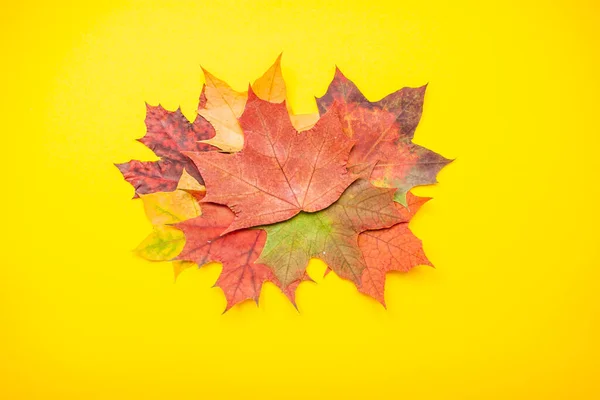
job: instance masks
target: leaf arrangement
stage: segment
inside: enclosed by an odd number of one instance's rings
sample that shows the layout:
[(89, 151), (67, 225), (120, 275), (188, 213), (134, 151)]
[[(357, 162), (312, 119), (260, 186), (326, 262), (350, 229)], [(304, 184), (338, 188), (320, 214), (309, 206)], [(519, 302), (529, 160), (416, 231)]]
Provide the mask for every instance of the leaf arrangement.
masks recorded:
[(407, 271), (417, 265), (431, 265), (423, 252), (421, 241), (411, 233), (407, 225), (414, 214), (428, 199), (412, 195), (409, 191), (413, 186), (436, 183), (436, 175), (450, 160), (411, 142), (422, 112), (425, 87), (401, 89), (376, 102), (370, 102), (338, 69), (325, 95), (317, 100), (319, 115), (292, 115), (286, 105), (286, 87), (282, 76), (279, 57), (271, 68), (244, 93), (235, 91), (227, 84), (204, 70), (206, 82), (201, 94), (196, 118), (192, 123), (178, 110), (171, 112), (159, 106), (147, 106), (146, 134), (140, 141), (160, 157), (159, 161), (130, 161), (117, 166), (143, 203), (154, 230), (138, 247), (137, 253), (151, 261), (174, 261), (175, 277), (186, 268), (219, 261), (223, 268), (216, 284), (225, 294), (228, 308), (249, 298), (257, 301), (263, 284), (272, 281), (295, 304), (295, 289), (304, 280), (310, 280), (305, 271), (310, 258), (320, 258), (338, 275), (355, 283), (359, 291), (384, 303), (385, 274), (389, 271)]

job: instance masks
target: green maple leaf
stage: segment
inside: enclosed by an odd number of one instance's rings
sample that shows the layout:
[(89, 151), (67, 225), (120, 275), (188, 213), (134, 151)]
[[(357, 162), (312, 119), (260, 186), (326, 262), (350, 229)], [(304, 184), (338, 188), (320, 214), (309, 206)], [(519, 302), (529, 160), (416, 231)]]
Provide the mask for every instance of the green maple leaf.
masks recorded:
[(336, 203), (321, 211), (313, 213), (302, 212), (287, 221), (260, 227), (267, 232), (267, 240), (259, 259), (255, 262), (265, 264), (271, 268), (284, 288), (302, 277), (310, 258), (318, 258), (322, 260), (341, 277), (359, 284), (365, 264), (358, 242), (358, 234), (366, 230), (386, 228), (403, 221), (402, 215), (395, 206), (393, 199), (395, 189), (373, 187), (367, 179), (359, 179), (345, 191)]

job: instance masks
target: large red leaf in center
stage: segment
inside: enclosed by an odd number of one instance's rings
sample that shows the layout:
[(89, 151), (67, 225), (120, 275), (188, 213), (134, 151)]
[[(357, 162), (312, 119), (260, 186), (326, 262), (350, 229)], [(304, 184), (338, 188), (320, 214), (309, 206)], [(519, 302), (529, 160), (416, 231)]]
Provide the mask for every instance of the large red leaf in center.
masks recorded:
[(356, 178), (347, 171), (346, 166), (349, 154), (354, 142), (344, 134), (336, 107), (325, 113), (312, 129), (299, 133), (292, 126), (285, 104), (275, 104), (259, 99), (250, 88), (247, 104), (240, 121), (245, 137), (243, 150), (235, 154), (211, 153), (186, 153), (199, 169), (207, 188), (207, 195), (204, 201), (227, 205), (235, 214), (233, 222), (224, 233), (247, 227), (271, 224), (289, 219), (301, 211), (314, 212), (325, 208), (332, 204)]

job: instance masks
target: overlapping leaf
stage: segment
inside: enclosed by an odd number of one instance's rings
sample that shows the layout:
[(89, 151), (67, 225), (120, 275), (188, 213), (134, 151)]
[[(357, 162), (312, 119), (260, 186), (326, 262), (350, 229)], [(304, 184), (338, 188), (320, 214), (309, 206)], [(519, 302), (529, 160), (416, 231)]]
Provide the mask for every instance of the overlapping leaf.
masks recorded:
[(281, 103), (286, 100), (287, 92), (285, 81), (284, 81), (281, 68), (281, 53), (272, 66), (258, 79), (252, 84), (252, 90), (258, 97), (266, 101), (274, 103)]
[(234, 154), (225, 154), (214, 152), (201, 154), (187, 153), (201, 172), (207, 187), (207, 195), (204, 201), (227, 205), (236, 215), (226, 233), (238, 229), (284, 221), (303, 211), (312, 212), (321, 210), (334, 202), (355, 178), (345, 168), (353, 142), (344, 135), (335, 108), (323, 115), (312, 129), (299, 133), (292, 126), (285, 105), (271, 103), (260, 99), (250, 90), (245, 110), (240, 120), (245, 136), (244, 150)]
[(357, 141), (350, 155), (349, 164), (378, 162), (370, 178), (372, 183), (377, 186), (398, 188), (394, 199), (402, 204), (406, 204), (406, 193), (414, 186), (436, 183), (436, 174), (451, 161), (440, 155), (412, 142), (415, 130), (421, 118), (424, 96), (426, 87), (412, 88), (404, 88), (395, 92), (376, 102), (369, 102), (355, 85), (336, 68), (335, 76), (325, 95), (317, 99), (319, 110), (322, 115), (335, 104), (340, 111), (345, 133)]
[[(191, 124), (178, 108), (174, 113), (159, 106), (147, 106), (146, 122), (147, 134), (139, 140), (162, 159), (155, 161), (142, 161), (134, 160), (116, 165), (126, 179), (135, 189), (135, 196), (157, 192), (174, 191), (184, 168), (199, 182), (203, 183), (202, 177), (187, 157), (180, 153), (183, 151), (200, 152), (215, 150), (215, 146), (224, 151), (234, 152), (242, 149), (244, 140), (242, 131), (238, 120), (244, 109), (247, 93), (234, 91), (227, 83), (215, 77), (204, 69), (206, 83), (200, 97), (197, 117)], [(259, 97), (272, 102), (281, 102), (285, 100), (286, 92), (285, 83), (282, 76), (279, 56), (271, 68), (252, 85)], [(311, 117), (300, 116), (294, 118), (302, 128), (306, 127)]]
[(360, 282), (357, 286), (359, 291), (374, 298), (385, 305), (384, 295), (385, 277), (387, 271), (400, 271), (405, 272), (419, 265), (432, 265), (427, 258), (423, 250), (421, 241), (413, 235), (408, 226), (410, 220), (418, 210), (430, 198), (421, 198), (407, 193), (407, 208), (398, 204), (397, 208), (402, 216), (402, 221), (395, 225), (385, 229), (365, 231), (359, 235), (358, 244), (364, 258), (365, 268), (361, 276)]
[[(136, 252), (142, 257), (151, 261), (167, 261), (173, 259), (183, 249), (185, 238), (181, 231), (168, 225), (201, 215), (198, 201), (202, 196), (203, 191), (197, 190), (188, 191), (182, 190), (176, 190), (172, 192), (159, 192), (140, 196), (143, 203), (146, 215), (153, 225), (153, 232), (137, 247)], [(187, 184), (188, 178), (183, 178), (183, 187)]]
[(309, 261), (313, 257), (321, 259), (340, 276), (360, 284), (363, 271), (366, 267), (358, 244), (358, 235), (365, 230), (387, 228), (401, 221), (401, 214), (393, 201), (393, 190), (374, 187), (366, 179), (359, 179), (349, 187), (335, 203), (326, 209), (315, 213), (301, 213), (289, 220), (280, 223), (262, 227), (267, 233), (267, 241), (258, 262), (264, 263), (270, 267), (284, 287), (301, 278)]
[[(269, 281), (277, 283), (277, 279), (267, 266), (255, 262), (263, 248), (266, 238), (266, 233), (259, 229), (244, 229), (229, 233), (224, 233), (234, 218), (233, 213), (225, 206), (205, 202), (203, 206), (203, 215), (174, 225), (185, 234), (186, 240), (184, 248), (176, 259), (184, 261), (191, 261), (200, 266), (212, 262), (221, 262), (223, 269), (215, 285), (222, 289), (227, 300), (227, 309), (236, 304), (248, 299), (252, 299), (257, 302), (264, 282)], [(289, 296), (289, 290), (284, 293)]]
[(238, 92), (234, 90), (225, 82), (212, 75), (207, 70), (203, 69), (205, 80), (205, 102), (200, 102), (198, 113), (209, 121), (215, 129), (215, 136), (203, 141), (204, 143), (211, 144), (219, 148), (224, 151), (229, 151), (233, 152), (241, 150), (243, 146), (244, 138), (238, 119), (243, 112), (246, 100), (246, 94), (242, 92)]
[[(247, 93), (235, 91), (225, 82), (203, 69), (205, 80), (204, 102), (201, 101), (198, 110), (198, 114), (203, 116), (215, 127), (216, 135), (203, 143), (211, 144), (227, 152), (236, 152), (242, 149), (244, 142), (244, 135), (238, 120), (243, 113), (247, 98)], [(274, 103), (282, 103), (286, 97), (286, 88), (281, 71), (281, 54), (272, 66), (252, 85), (252, 89), (259, 98)]]
[(116, 165), (126, 179), (135, 189), (135, 196), (157, 192), (167, 192), (175, 190), (184, 168), (199, 182), (204, 182), (193, 163), (187, 157), (183, 155), (182, 151), (204, 152), (215, 149), (208, 144), (198, 142), (210, 138), (215, 134), (212, 126), (201, 116), (197, 116), (194, 122), (189, 122), (179, 109), (173, 112), (166, 110), (160, 105), (155, 107), (147, 105), (146, 121), (147, 132), (145, 136), (139, 140), (162, 159), (155, 161), (140, 161), (134, 160)]

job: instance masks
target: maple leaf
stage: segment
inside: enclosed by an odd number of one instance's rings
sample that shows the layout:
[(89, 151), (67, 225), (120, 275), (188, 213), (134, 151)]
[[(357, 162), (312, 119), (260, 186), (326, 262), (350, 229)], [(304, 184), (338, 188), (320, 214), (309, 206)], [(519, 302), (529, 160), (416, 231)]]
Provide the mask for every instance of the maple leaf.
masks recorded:
[(185, 236), (178, 230), (169, 226), (160, 225), (153, 227), (153, 231), (142, 241), (134, 251), (139, 256), (149, 261), (169, 261), (179, 254), (183, 248), (185, 241)]
[(192, 194), (183, 190), (177, 190), (172, 192), (160, 192), (139, 196), (141, 197), (146, 215), (153, 225), (163, 225), (177, 223), (200, 215), (201, 211), (198, 203)]
[[(235, 91), (224, 81), (216, 77), (203, 68), (205, 79), (205, 90), (202, 96), (197, 113), (207, 119), (215, 128), (215, 136), (203, 142), (217, 147), (226, 152), (237, 152), (243, 148), (244, 140), (243, 132), (238, 120), (242, 114), (247, 100), (247, 93)], [(258, 79), (252, 85), (253, 90), (258, 97), (269, 102), (279, 103), (284, 101), (286, 97), (286, 86), (281, 71), (281, 54), (269, 69)]]
[(189, 219), (200, 215), (200, 208), (197, 199), (198, 193), (192, 194), (186, 191), (181, 190), (177, 190), (172, 192), (159, 192), (140, 196), (143, 203), (146, 215), (153, 225), (153, 232), (149, 234), (135, 250), (138, 255), (150, 261), (165, 261), (173, 259), (176, 255), (180, 253), (185, 242), (185, 237), (181, 231), (168, 225)]
[(216, 283), (223, 291), (227, 300), (227, 309), (238, 303), (248, 299), (258, 300), (262, 286), (267, 281), (278, 282), (269, 268), (264, 265), (255, 262), (263, 247), (266, 239), (266, 233), (259, 229), (245, 229), (226, 234), (224, 232), (234, 218), (234, 214), (225, 206), (204, 202), (202, 215), (179, 223), (174, 226), (185, 234), (186, 241), (182, 251), (177, 257), (178, 260), (195, 262), (199, 267), (211, 262), (222, 262), (223, 269)]
[(282, 55), (280, 54), (272, 66), (258, 79), (252, 84), (252, 90), (261, 99), (274, 103), (280, 103), (286, 100), (286, 96), (287, 92), (281, 69), (281, 59)]
[(205, 103), (201, 102), (197, 113), (207, 119), (215, 129), (215, 136), (203, 142), (213, 145), (224, 151), (234, 152), (242, 149), (244, 141), (244, 137), (240, 126), (238, 120), (242, 113), (246, 102), (246, 93), (242, 92), (238, 92), (233, 89), (225, 82), (212, 75), (208, 71), (203, 68), (205, 79)]
[(313, 213), (301, 213), (286, 221), (262, 227), (267, 233), (267, 241), (257, 262), (268, 265), (274, 272), (284, 288), (288, 285), (302, 278), (309, 260), (314, 257), (322, 260), (341, 277), (360, 284), (363, 271), (366, 267), (358, 244), (358, 234), (364, 230), (386, 228), (402, 220), (402, 216), (393, 199), (393, 189), (373, 187), (366, 179), (359, 179), (350, 186), (334, 204), (324, 210)]
[(408, 193), (407, 198), (408, 208), (397, 204), (397, 208), (402, 215), (403, 221), (391, 227), (385, 229), (365, 231), (359, 235), (359, 247), (364, 257), (366, 267), (363, 271), (360, 284), (358, 286), (359, 291), (372, 297), (385, 305), (384, 295), (385, 277), (387, 271), (400, 271), (405, 272), (419, 265), (433, 266), (424, 253), (421, 240), (414, 236), (408, 227), (408, 223), (421, 206), (430, 199), (418, 197)]
[(357, 141), (349, 157), (349, 166), (358, 163), (379, 161), (371, 175), (371, 182), (377, 186), (398, 188), (394, 198), (400, 203), (406, 205), (406, 193), (414, 186), (436, 183), (436, 174), (451, 161), (421, 146), (412, 143), (413, 135), (421, 117), (426, 86), (415, 88), (403, 88), (376, 102), (369, 102), (352, 81), (348, 79), (336, 68), (335, 76), (326, 93), (321, 98), (317, 98), (317, 103), (320, 113), (324, 114), (336, 103), (343, 121), (345, 134)]
[(211, 152), (200, 154), (186, 153), (197, 166), (205, 180), (207, 195), (203, 201), (227, 205), (236, 215), (226, 233), (243, 228), (274, 223), (288, 219), (302, 211), (312, 212), (321, 210), (336, 201), (342, 193), (356, 178), (347, 172), (346, 164), (353, 142), (342, 131), (340, 121), (335, 108), (324, 114), (312, 129), (299, 133), (292, 126), (284, 103), (276, 104), (261, 100), (250, 90), (245, 110), (240, 120), (245, 136), (244, 149), (234, 154)]
[(193, 163), (181, 151), (203, 152), (215, 149), (208, 144), (197, 142), (214, 136), (214, 128), (201, 116), (197, 116), (194, 122), (189, 122), (179, 109), (173, 112), (165, 110), (162, 106), (151, 106), (147, 104), (146, 120), (147, 134), (138, 140), (152, 150), (161, 159), (157, 161), (140, 161), (134, 160), (116, 165), (126, 179), (135, 189), (135, 196), (157, 192), (169, 192), (175, 190), (184, 168), (199, 182), (203, 183), (202, 178)]

